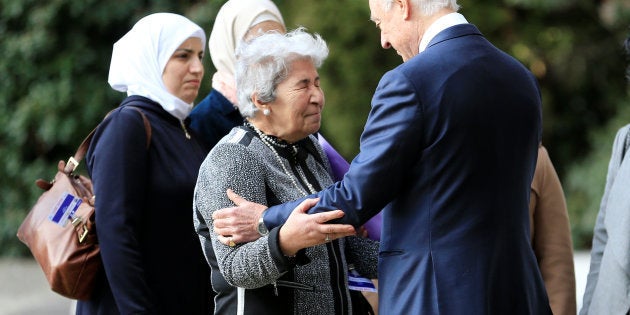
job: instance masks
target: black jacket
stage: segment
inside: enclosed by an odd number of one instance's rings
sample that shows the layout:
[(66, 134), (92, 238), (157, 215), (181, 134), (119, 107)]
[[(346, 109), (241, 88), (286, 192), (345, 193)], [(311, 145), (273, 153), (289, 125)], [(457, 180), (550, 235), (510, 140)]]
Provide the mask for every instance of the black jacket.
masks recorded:
[[(205, 261), (198, 238), (193, 229), (191, 214), (192, 197), (199, 167), (207, 153), (192, 134), (191, 140), (187, 138), (179, 120), (168, 113), (158, 104), (144, 97), (133, 96), (126, 99), (120, 107), (112, 112), (97, 129), (86, 156), (88, 169), (93, 181), (96, 198), (96, 225), (105, 272), (90, 301), (79, 301), (76, 314), (209, 314), (212, 308), (209, 268)], [(138, 112), (128, 107), (130, 103), (141, 109), (151, 123), (150, 147), (146, 148), (147, 137), (142, 118)]]

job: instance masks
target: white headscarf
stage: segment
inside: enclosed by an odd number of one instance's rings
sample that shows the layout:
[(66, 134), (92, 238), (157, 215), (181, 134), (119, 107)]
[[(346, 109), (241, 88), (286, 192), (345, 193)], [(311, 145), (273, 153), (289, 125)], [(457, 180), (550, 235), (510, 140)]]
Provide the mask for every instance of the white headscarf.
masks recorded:
[(162, 79), (163, 70), (175, 50), (187, 39), (193, 37), (200, 38), (203, 44), (206, 39), (204, 31), (197, 25), (188, 19), (180, 15), (169, 13), (157, 13), (146, 16), (137, 22), (130, 31), (114, 44), (113, 49), (108, 81), (113, 89), (123, 92), (127, 92), (128, 96), (137, 95), (146, 97), (160, 104), (167, 112), (181, 120), (185, 119), (192, 109), (193, 105), (187, 103), (170, 93), (165, 86)]
[(274, 21), (279, 23), (284, 26), (284, 22), (281, 13), (275, 4), (269, 0), (230, 0), (225, 3), (218, 12), (209, 40), (208, 45), (212, 61), (218, 72), (222, 72), (233, 77), (234, 76), (235, 56), (235, 49), (238, 44), (243, 38), (251, 26), (266, 21)]

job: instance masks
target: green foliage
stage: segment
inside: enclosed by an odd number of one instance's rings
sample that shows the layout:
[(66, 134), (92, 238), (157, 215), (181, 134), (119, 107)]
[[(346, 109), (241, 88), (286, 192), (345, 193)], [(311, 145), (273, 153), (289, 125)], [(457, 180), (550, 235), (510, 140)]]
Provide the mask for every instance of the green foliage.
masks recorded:
[(620, 110), (617, 115), (602, 128), (589, 133), (593, 149), (585, 158), (572, 164), (564, 183), (565, 194), (567, 195), (567, 205), (571, 212), (571, 221), (574, 244), (575, 248), (590, 248), (594, 224), (598, 213), (605, 186), (606, 177), (614, 139), (618, 129), (630, 123), (630, 100), (626, 98), (618, 102)]

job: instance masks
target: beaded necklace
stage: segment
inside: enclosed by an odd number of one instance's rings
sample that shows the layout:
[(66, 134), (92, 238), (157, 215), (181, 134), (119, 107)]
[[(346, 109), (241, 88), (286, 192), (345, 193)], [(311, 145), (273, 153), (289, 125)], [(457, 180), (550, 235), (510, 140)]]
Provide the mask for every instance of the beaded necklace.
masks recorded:
[[(280, 142), (277, 138), (267, 135), (249, 122), (245, 122), (245, 125), (249, 127), (255, 131), (259, 136), (262, 142), (271, 150), (279, 164), (280, 164), (284, 172), (290, 179), (293, 185), (300, 191), (302, 195), (308, 195), (309, 193), (304, 190), (301, 185), (297, 182), (294, 174), (287, 169), (275, 147), (286, 148), (290, 145), (289, 144)], [(298, 173), (300, 177), (307, 186), (311, 194), (318, 192), (310, 183), (304, 174), (299, 164), (295, 164), (297, 165)], [(295, 155), (299, 151), (295, 144), (291, 146)]]

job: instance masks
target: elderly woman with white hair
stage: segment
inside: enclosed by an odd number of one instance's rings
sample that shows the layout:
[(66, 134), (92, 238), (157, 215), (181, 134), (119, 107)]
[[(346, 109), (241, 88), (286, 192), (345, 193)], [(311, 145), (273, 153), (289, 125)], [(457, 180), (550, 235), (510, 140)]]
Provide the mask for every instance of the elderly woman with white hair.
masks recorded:
[(212, 76), (212, 91), (196, 105), (190, 114), (191, 122), (191, 128), (197, 132), (204, 142), (210, 149), (235, 126), (242, 125), (244, 120), (236, 107), (236, 82), (234, 77), (235, 69), (235, 54), (236, 46), (243, 40), (247, 40), (267, 31), (276, 31), (284, 33), (285, 29), (283, 18), (277, 6), (271, 0), (229, 0), (221, 8), (216, 16), (208, 42), (209, 53), (216, 71)]
[(181, 15), (166, 13), (155, 13), (140, 19), (127, 34), (114, 44), (108, 81), (112, 88), (127, 95), (120, 106), (110, 113), (96, 131), (86, 156), (87, 166), (92, 179), (96, 198), (96, 216), (97, 232), (104, 271), (89, 300), (77, 302), (77, 314), (207, 314), (212, 312), (210, 270), (205, 261), (198, 238), (192, 227), (190, 217), (194, 186), (199, 168), (207, 152), (189, 129), (187, 117), (191, 110), (204, 74), (202, 60), (204, 53), (205, 33), (199, 26)]
[(261, 225), (261, 237), (254, 241), (237, 245), (226, 236), (217, 235), (212, 228), (214, 211), (233, 205), (224, 192), (230, 189), (250, 200), (269, 206), (312, 194), (333, 183), (328, 160), (314, 134), (319, 130), (324, 99), (317, 70), (328, 54), (328, 47), (318, 34), (314, 36), (300, 28), (287, 34), (269, 33), (241, 45), (238, 51), (236, 72), (238, 107), (247, 122), (242, 126), (236, 127), (215, 146), (201, 166), (194, 197), (195, 225), (213, 272), (213, 287), (217, 292), (215, 314), (353, 314), (348, 284), (348, 265), (352, 264), (363, 276), (376, 277), (378, 243), (368, 239), (357, 237), (352, 225), (324, 224), (343, 215), (340, 211), (309, 215), (304, 212), (315, 200), (307, 200), (301, 209), (294, 211), (285, 224), (268, 231)]

